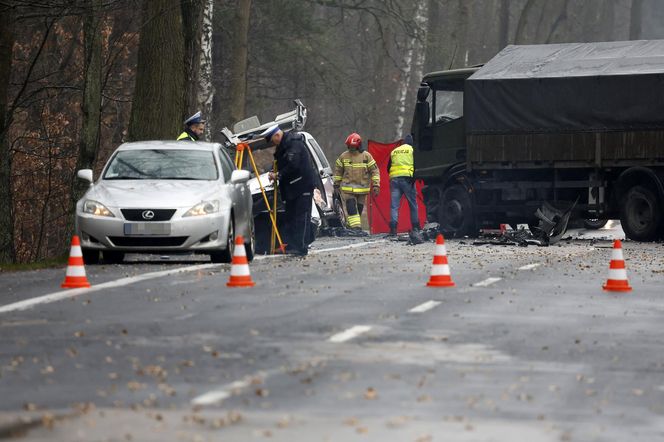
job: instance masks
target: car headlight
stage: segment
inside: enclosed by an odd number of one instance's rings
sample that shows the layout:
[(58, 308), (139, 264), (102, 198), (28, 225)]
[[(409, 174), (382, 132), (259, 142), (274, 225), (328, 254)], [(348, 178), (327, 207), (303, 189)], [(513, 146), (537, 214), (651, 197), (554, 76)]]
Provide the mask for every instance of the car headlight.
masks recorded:
[(218, 212), (219, 210), (219, 201), (214, 200), (212, 201), (204, 201), (196, 205), (187, 211), (183, 216), (184, 217), (196, 216), (207, 215)]
[(83, 212), (98, 216), (110, 217), (114, 217), (113, 213), (105, 206), (97, 201), (91, 200), (85, 200), (83, 207)]

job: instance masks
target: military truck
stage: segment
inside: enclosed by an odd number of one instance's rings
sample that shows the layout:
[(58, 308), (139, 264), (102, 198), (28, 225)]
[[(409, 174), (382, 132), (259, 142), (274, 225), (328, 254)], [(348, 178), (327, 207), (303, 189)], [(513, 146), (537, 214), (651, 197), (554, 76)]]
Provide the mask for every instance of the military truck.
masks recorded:
[(412, 127), (415, 143), (415, 177), (424, 180), (423, 194), (429, 220), (439, 222), (443, 231), (449, 235), (475, 235), (479, 229), (500, 224), (529, 224), (534, 230), (555, 224), (566, 216), (591, 220), (619, 219), (628, 239), (651, 242), (664, 234), (664, 40), (508, 46), (485, 65), (426, 74), (418, 91)]

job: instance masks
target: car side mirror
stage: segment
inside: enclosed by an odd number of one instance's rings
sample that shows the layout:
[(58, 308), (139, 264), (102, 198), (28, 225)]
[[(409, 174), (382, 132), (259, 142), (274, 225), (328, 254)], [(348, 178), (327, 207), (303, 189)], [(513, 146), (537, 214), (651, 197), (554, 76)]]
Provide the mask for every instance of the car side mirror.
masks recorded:
[(235, 170), (231, 173), (230, 182), (230, 183), (234, 184), (238, 184), (245, 183), (249, 180), (251, 175), (249, 171), (245, 170)]
[(90, 169), (82, 169), (77, 172), (77, 177), (84, 180), (89, 182), (91, 185), (93, 182), (93, 171)]

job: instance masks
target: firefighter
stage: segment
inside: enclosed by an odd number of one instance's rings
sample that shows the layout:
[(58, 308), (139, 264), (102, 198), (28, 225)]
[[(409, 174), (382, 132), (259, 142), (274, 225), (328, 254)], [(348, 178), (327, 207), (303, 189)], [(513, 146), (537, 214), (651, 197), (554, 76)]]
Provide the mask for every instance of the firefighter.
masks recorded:
[(340, 189), (343, 207), (349, 228), (361, 230), (361, 216), (366, 200), (367, 195), (372, 189), (375, 196), (379, 195), (380, 187), (380, 174), (376, 162), (370, 153), (362, 150), (362, 139), (358, 133), (350, 133), (345, 142), (348, 150), (342, 153), (336, 161), (333, 179), (335, 187)]
[(396, 235), (397, 231), (398, 215), (401, 198), (405, 195), (409, 205), (412, 228), (412, 232), (419, 232), (418, 205), (417, 207), (416, 190), (413, 176), (414, 170), (413, 149), (412, 145), (413, 141), (412, 135), (408, 134), (404, 137), (404, 143), (393, 150), (390, 155), (390, 159), (388, 163), (388, 168), (390, 180), (391, 206), (390, 235)]
[(206, 120), (202, 119), (202, 115), (200, 110), (193, 115), (188, 118), (184, 121), (185, 129), (177, 138), (178, 141), (198, 141), (203, 134), (205, 129), (205, 124)]
[(268, 142), (277, 146), (274, 155), (277, 165), (278, 174), (269, 171), (270, 181), (278, 180), (280, 192), (285, 208), (284, 222), (285, 226), (284, 236), (287, 243), (286, 252), (297, 256), (306, 256), (308, 252), (308, 239), (310, 235), (311, 223), (312, 197), (315, 184), (314, 168), (302, 134), (292, 131), (285, 133), (275, 124), (260, 134)]

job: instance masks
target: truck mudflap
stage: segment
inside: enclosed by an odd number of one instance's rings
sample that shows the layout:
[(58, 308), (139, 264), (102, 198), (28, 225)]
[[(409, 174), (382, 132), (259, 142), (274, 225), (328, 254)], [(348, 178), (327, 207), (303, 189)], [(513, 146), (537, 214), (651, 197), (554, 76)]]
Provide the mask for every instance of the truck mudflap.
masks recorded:
[(532, 234), (542, 241), (544, 245), (551, 245), (558, 242), (566, 231), (571, 214), (578, 201), (578, 198), (567, 210), (563, 211), (556, 208), (547, 202), (543, 203), (542, 207), (536, 210), (535, 216), (539, 221), (538, 225), (532, 227)]

